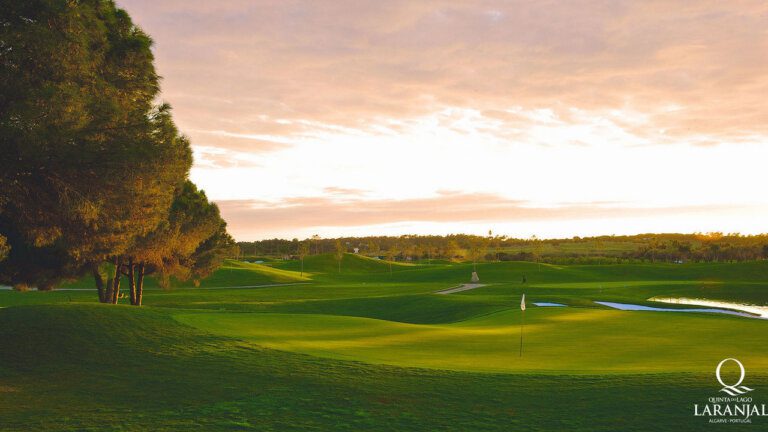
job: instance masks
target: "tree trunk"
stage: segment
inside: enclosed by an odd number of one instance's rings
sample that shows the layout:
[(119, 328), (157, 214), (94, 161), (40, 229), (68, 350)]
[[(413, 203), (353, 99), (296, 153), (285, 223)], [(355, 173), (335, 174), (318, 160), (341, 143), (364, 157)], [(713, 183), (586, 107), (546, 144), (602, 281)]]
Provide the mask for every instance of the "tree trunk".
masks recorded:
[(141, 262), (138, 266), (138, 278), (136, 288), (136, 304), (134, 305), (140, 306), (142, 305), (143, 291), (143, 284), (145, 272), (145, 264)]
[(106, 283), (106, 290), (105, 290), (103, 303), (111, 303), (111, 299), (113, 298), (113, 294), (114, 286), (113, 279), (112, 277), (108, 277)]
[(119, 274), (113, 281), (114, 286), (113, 286), (111, 302), (113, 304), (117, 304), (118, 302), (119, 297), (120, 293), (120, 288), (121, 278)]
[(103, 278), (98, 268), (98, 264), (93, 263), (91, 266), (91, 271), (94, 277), (95, 283), (96, 284), (99, 301), (102, 303), (106, 303), (106, 296)]
[(115, 257), (113, 262), (115, 267), (114, 273), (114, 277), (112, 281), (111, 297), (109, 299), (112, 304), (117, 304), (119, 296), (120, 290), (120, 286), (121, 272), (120, 274), (121, 261), (119, 257)]
[(132, 259), (130, 259), (127, 267), (128, 273), (127, 271), (130, 288), (130, 305), (136, 305), (136, 298), (137, 300), (135, 273), (135, 268), (136, 266)]

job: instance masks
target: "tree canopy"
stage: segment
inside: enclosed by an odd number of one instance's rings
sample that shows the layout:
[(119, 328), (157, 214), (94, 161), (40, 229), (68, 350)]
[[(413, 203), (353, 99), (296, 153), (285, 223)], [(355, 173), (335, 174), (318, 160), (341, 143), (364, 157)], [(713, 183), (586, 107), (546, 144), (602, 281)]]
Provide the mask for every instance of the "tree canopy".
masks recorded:
[(129, 281), (133, 281), (133, 273), (137, 268), (140, 273), (137, 284), (131, 283), (131, 298), (133, 303), (140, 304), (142, 293), (142, 279), (144, 275), (155, 273), (159, 276), (161, 283), (166, 283), (171, 276), (182, 281), (192, 279), (196, 282), (208, 276), (221, 265), (225, 258), (234, 254), (236, 250), (235, 242), (226, 231), (226, 224), (221, 217), (217, 206), (213, 203), (209, 202), (204, 192), (200, 190), (190, 181), (186, 181), (179, 190), (170, 209), (169, 216), (151, 232), (137, 240), (124, 256), (118, 258), (118, 266), (125, 266)]
[[(189, 269), (189, 275), (203, 275), (221, 262), (216, 251), (231, 243), (217, 209), (186, 179), (193, 160), (189, 142), (175, 127), (169, 104), (154, 105), (159, 92), (159, 79), (153, 65), (152, 40), (134, 24), (128, 14), (109, 0), (32, 0), (21, 2), (4, 1), (0, 13), (0, 260), (0, 282), (52, 287), (59, 281), (90, 271), (96, 276), (105, 273), (104, 261), (110, 262), (106, 289), (97, 279), (101, 300), (115, 302), (121, 275), (125, 275), (122, 259), (134, 258), (154, 269), (172, 269), (177, 276)], [(161, 249), (152, 244), (152, 238), (170, 239)], [(207, 240), (207, 250), (194, 255)]]

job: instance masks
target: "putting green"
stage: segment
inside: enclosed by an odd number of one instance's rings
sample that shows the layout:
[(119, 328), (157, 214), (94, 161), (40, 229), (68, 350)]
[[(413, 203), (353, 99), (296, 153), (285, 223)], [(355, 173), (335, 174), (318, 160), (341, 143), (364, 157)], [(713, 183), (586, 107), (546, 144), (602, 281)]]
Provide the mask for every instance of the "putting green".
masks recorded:
[(519, 357), (520, 310), (508, 310), (450, 324), (413, 324), (358, 317), (308, 314), (242, 313), (179, 313), (174, 316), (180, 322), (214, 334), (242, 339), (267, 347), (331, 358), (357, 360), (370, 363), (467, 371), (497, 372), (590, 373), (689, 372), (709, 371), (721, 358), (738, 357), (752, 369), (768, 369), (768, 346), (759, 342), (765, 333), (767, 322), (754, 319), (694, 313), (646, 312), (577, 308), (531, 308), (526, 311), (523, 356)]

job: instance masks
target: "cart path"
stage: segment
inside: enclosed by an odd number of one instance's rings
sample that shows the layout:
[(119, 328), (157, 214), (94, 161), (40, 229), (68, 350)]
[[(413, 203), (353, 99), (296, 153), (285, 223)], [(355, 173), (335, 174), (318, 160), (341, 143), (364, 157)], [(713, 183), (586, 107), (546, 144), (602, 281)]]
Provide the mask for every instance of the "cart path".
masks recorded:
[(464, 284), (454, 287), (438, 291), (435, 292), (438, 294), (450, 294), (458, 292), (470, 290), (488, 285), (486, 284), (470, 283), (468, 284)]

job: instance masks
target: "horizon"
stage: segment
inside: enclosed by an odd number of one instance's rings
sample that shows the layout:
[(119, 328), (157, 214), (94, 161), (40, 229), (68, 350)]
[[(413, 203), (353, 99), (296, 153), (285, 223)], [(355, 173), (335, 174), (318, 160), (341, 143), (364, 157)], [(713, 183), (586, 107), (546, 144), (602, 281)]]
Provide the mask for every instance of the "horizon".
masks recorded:
[[(619, 238), (626, 237), (631, 238), (645, 236), (689, 236), (701, 239), (718, 240), (725, 237), (729, 237), (752, 238), (768, 236), (768, 232), (751, 234), (732, 232), (712, 231), (714, 232), (693, 232), (689, 233), (677, 232), (646, 232), (631, 234), (607, 234), (586, 236), (556, 237), (513, 237), (493, 232), (492, 235), (471, 234), (465, 233), (433, 234), (417, 234), (409, 233), (397, 236), (378, 235), (325, 237), (321, 236), (316, 240), (329, 240), (349, 238), (393, 238), (406, 237), (410, 238), (429, 237), (467, 236), (482, 237), (503, 238), (508, 241), (512, 240), (525, 241), (556, 241), (587, 240), (599, 238)], [(255, 243), (265, 241), (291, 241), (295, 240), (302, 241), (313, 241), (312, 237), (303, 238), (295, 237), (291, 238), (279, 237), (274, 237), (255, 240), (244, 241), (235, 239), (236, 243)]]
[(152, 38), (158, 71), (163, 78), (162, 99), (172, 104), (179, 129), (191, 138), (196, 162), (190, 176), (220, 207), (230, 232), (239, 241), (287, 237), (471, 233), (483, 235), (489, 230), (514, 237), (562, 238), (654, 232), (697, 232), (730, 231), (750, 234), (765, 233), (768, 199), (760, 190), (764, 161), (768, 159), (768, 113), (763, 96), (768, 88), (768, 39), (764, 27), (768, 4), (746, 1), (737, 8), (719, 2), (685, 3), (544, 3), (473, 1), (459, 5), (441, 2), (232, 2), (117, 0)]

